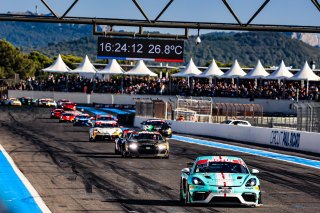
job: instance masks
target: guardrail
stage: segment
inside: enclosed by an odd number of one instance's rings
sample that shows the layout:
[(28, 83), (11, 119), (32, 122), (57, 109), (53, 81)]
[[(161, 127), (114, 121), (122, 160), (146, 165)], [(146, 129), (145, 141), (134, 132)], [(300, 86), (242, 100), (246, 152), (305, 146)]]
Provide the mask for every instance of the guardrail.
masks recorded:
[[(13, 90), (8, 90), (8, 97), (18, 98), (27, 96), (33, 98), (49, 98), (60, 99), (64, 98), (69, 99), (77, 103), (86, 104), (96, 103), (111, 104), (135, 104), (135, 99), (140, 98), (146, 98), (159, 99), (167, 101), (171, 100), (177, 102), (177, 96), (141, 95), (117, 94), (110, 94), (94, 93), (90, 94), (74, 92), (61, 92), (39, 91)], [(294, 113), (293, 106), (294, 101), (288, 100), (257, 99), (250, 101), (249, 99), (229, 98), (224, 98), (216, 97), (211, 100), (216, 103), (228, 103), (251, 104), (257, 104), (262, 105), (265, 113), (277, 113), (290, 114)]]
[[(175, 132), (179, 133), (195, 135), (206, 136), (238, 141), (242, 142), (258, 144), (295, 150), (317, 153), (320, 153), (320, 133), (307, 132), (275, 128), (251, 127), (237, 126), (231, 125), (210, 123), (192, 122), (186, 122), (167, 120), (172, 124), (172, 128)], [(141, 122), (149, 118), (135, 116), (134, 126), (139, 127)]]

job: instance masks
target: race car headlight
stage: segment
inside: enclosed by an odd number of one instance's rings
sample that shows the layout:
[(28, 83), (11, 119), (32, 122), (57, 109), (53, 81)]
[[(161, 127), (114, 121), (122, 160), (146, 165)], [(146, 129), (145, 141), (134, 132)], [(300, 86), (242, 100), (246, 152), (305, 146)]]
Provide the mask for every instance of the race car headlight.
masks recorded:
[(158, 146), (159, 150), (163, 150), (167, 149), (167, 146), (165, 144), (161, 144), (159, 145)]
[(137, 149), (138, 147), (139, 146), (135, 143), (133, 143), (129, 145), (129, 148), (132, 149)]
[(254, 178), (252, 178), (247, 181), (245, 186), (247, 187), (256, 186), (257, 182), (258, 181)]
[(204, 182), (200, 179), (196, 177), (192, 178), (192, 183), (195, 185), (204, 185)]

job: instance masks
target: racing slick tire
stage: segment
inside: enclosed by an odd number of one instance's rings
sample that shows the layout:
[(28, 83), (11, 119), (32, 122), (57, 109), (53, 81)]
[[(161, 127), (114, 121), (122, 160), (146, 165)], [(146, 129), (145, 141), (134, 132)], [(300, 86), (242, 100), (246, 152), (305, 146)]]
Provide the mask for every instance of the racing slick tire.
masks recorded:
[[(261, 205), (262, 204), (262, 200), (261, 191), (259, 194), (258, 204)], [(259, 186), (259, 188), (260, 188), (260, 187)]]
[(89, 141), (92, 142), (96, 141), (95, 140), (94, 138), (90, 137), (89, 136)]
[(121, 153), (116, 149), (116, 148), (115, 146), (115, 154), (117, 155)]
[(180, 188), (179, 199), (181, 203), (184, 203), (183, 193), (183, 189), (182, 180), (180, 182)]
[(190, 200), (190, 194), (188, 189), (189, 187), (188, 183), (186, 183), (186, 195), (184, 200), (184, 204), (187, 205), (191, 205)]

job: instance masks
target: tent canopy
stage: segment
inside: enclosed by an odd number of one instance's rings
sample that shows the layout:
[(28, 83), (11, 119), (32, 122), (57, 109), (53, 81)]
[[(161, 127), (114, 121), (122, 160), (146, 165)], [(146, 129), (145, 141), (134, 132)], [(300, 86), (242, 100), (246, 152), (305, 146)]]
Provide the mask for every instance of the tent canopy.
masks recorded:
[(201, 72), (198, 68), (197, 68), (192, 59), (192, 57), (186, 67), (179, 72), (172, 75), (170, 76), (175, 77), (189, 77), (196, 76), (202, 73)]
[(267, 75), (266, 79), (278, 79), (278, 80), (290, 78), (294, 75), (288, 70), (288, 69), (284, 63), (284, 62), (282, 59), (280, 66), (272, 73), (268, 76)]
[(66, 65), (62, 59), (60, 53), (57, 58), (53, 63), (53, 64), (48, 67), (44, 69), (41, 69), (45, 72), (60, 73), (67, 73), (71, 71), (71, 69)]
[(110, 60), (109, 62), (104, 69), (101, 70), (96, 73), (98, 74), (105, 74), (110, 75), (123, 74), (124, 72), (120, 65), (118, 63), (115, 59), (112, 59), (110, 63)]
[(143, 61), (144, 60), (139, 60), (137, 64), (130, 70), (129, 71), (124, 73), (125, 75), (138, 76), (146, 76), (157, 77), (157, 74), (153, 72), (149, 69), (147, 67)]
[(82, 63), (75, 69), (70, 72), (70, 73), (75, 74), (80, 74), (80, 76), (87, 78), (93, 78), (97, 71), (96, 69), (90, 61), (87, 55), (86, 55)]
[(301, 80), (316, 81), (320, 81), (320, 77), (316, 75), (313, 71), (309, 66), (307, 62), (308, 61), (306, 61), (302, 69), (298, 72), (292, 77), (291, 76), (290, 80)]
[(243, 76), (243, 78), (254, 79), (263, 78), (269, 75), (269, 74), (262, 65), (260, 61), (259, 59), (256, 65), (253, 70), (252, 70), (248, 73), (246, 74), (248, 75)]
[(214, 59), (213, 58), (212, 62), (208, 68), (200, 74), (195, 77), (198, 77), (203, 78), (207, 78), (218, 77), (224, 74), (221, 70), (217, 65)]
[(235, 61), (231, 68), (225, 73), (220, 77), (223, 78), (236, 78), (241, 77), (246, 75), (246, 74), (242, 69), (239, 64), (237, 60), (235, 60)]

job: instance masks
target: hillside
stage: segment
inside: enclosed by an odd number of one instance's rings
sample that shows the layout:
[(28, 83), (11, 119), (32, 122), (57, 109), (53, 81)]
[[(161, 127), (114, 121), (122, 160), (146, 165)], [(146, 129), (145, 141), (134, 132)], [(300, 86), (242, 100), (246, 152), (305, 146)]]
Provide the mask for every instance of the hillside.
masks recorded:
[[(191, 37), (188, 41), (185, 42), (185, 59), (187, 60), (191, 57), (193, 57), (197, 65), (204, 65), (213, 58), (224, 63), (232, 63), (234, 59), (238, 59), (239, 63), (246, 66), (254, 66), (259, 58), (265, 66), (277, 65), (283, 59), (288, 66), (301, 67), (305, 60), (315, 60), (317, 64), (320, 64), (320, 49), (313, 47), (302, 42), (291, 38), (281, 33), (260, 32), (254, 33), (214, 33), (206, 34), (201, 36), (202, 41), (200, 45), (195, 45), (195, 37)], [(61, 42), (57, 44), (51, 44), (40, 50), (43, 53), (50, 56), (55, 56), (59, 53), (66, 54), (72, 54), (80, 56), (87, 54), (92, 58), (96, 58), (96, 37), (91, 36), (67, 42)]]
[[(224, 63), (232, 63), (233, 59), (238, 59), (241, 65), (253, 66), (259, 58), (265, 66), (276, 65), (283, 59), (288, 66), (300, 67), (305, 60), (315, 60), (319, 67), (320, 61), (320, 48), (315, 48), (296, 39), (292, 39), (292, 34), (286, 33), (254, 32), (248, 33), (212, 33), (201, 35), (202, 43), (199, 45), (195, 45), (195, 37), (191, 37), (185, 44), (185, 59), (188, 60), (192, 56), (198, 65), (204, 65), (214, 58)], [(0, 39), (5, 39), (24, 52), (39, 51), (51, 57), (55, 56), (59, 53), (66, 54), (73, 54), (79, 56), (90, 55), (91, 59), (96, 57), (96, 37), (92, 36), (92, 26), (84, 25), (62, 24), (34, 23), (12, 22), (0, 22)]]
[(12, 22), (0, 22), (0, 39), (5, 39), (14, 45), (23, 49), (36, 48), (44, 47), (51, 43), (56, 43), (64, 41), (68, 41), (76, 39), (83, 37), (92, 35), (92, 26), (86, 25), (60, 24), (36, 23)]

